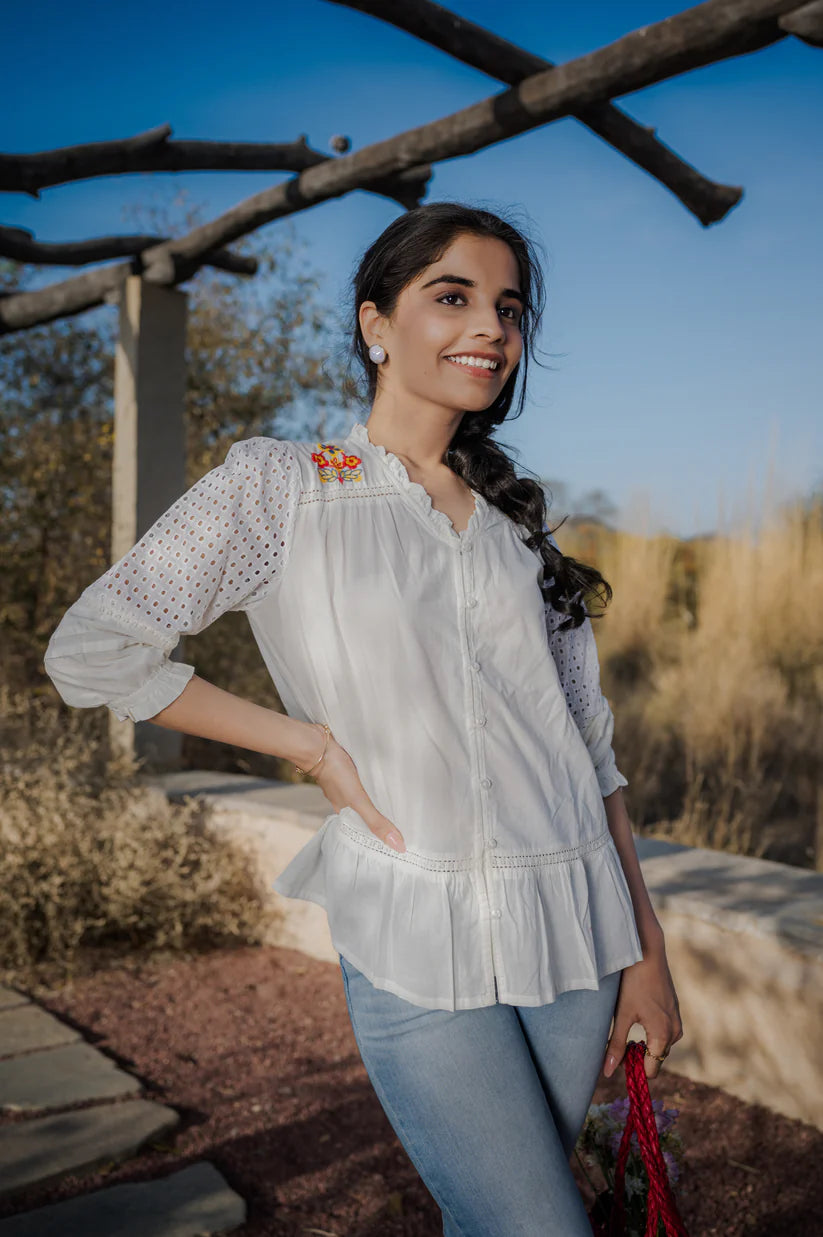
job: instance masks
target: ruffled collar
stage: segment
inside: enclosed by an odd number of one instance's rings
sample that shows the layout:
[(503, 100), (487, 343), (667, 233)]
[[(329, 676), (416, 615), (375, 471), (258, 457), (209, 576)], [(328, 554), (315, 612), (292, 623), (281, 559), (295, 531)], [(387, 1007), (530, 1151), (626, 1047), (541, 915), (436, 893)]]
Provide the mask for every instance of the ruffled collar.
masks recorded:
[(433, 507), (432, 498), (421, 484), (412, 480), (400, 459), (382, 445), (371, 442), (365, 423), (356, 421), (346, 439), (356, 444), (361, 452), (367, 451), (379, 458), (399, 489), (440, 534), (450, 540), (456, 539), (469, 540), (485, 524), (489, 508), (482, 494), (470, 487), (475, 500), (475, 508), (464, 531), (457, 532), (447, 514)]

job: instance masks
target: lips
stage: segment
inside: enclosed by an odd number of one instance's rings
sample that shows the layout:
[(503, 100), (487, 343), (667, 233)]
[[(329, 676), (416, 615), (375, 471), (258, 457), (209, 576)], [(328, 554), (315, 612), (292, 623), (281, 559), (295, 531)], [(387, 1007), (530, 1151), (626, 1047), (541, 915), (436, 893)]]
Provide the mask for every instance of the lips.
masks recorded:
[(499, 358), (495, 357), (484, 358), (482, 354), (472, 354), (475, 360), (486, 359), (495, 361), (498, 368), (491, 368), (485, 365), (474, 365), (454, 357), (447, 357), (443, 359), (454, 367), (463, 370), (471, 376), (489, 378), (495, 377), (500, 371), (502, 364)]

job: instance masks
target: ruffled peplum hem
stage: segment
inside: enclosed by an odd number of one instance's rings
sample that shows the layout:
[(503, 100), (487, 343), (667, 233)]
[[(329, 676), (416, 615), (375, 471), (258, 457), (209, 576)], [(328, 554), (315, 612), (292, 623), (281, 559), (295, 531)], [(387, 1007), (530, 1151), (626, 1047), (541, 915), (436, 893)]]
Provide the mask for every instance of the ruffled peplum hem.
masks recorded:
[(563, 990), (599, 988), (599, 978), (643, 959), (626, 878), (609, 830), (575, 850), (579, 853), (554, 852), (548, 856), (508, 855), (441, 862), (410, 852), (400, 856), (374, 836), (351, 807), (331, 815), (274, 882), (274, 889), (284, 896), (316, 902), (326, 910), (333, 947), (365, 974), (372, 984), (421, 1007), (453, 1010), (502, 1003), (530, 1006), (551, 1003)]

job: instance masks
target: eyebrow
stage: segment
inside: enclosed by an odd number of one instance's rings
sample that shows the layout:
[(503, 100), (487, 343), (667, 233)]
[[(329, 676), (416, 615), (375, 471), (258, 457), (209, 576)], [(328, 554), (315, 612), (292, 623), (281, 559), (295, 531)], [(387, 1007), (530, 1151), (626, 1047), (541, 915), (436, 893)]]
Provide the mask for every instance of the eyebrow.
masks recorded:
[[(470, 279), (464, 277), (451, 274), (445, 274), (432, 279), (422, 286), (422, 290), (439, 283), (452, 283), (472, 288), (476, 286), (476, 282)], [(501, 296), (507, 296), (518, 300), (523, 307), (524, 299), (522, 295), (517, 289), (505, 288), (501, 292)]]

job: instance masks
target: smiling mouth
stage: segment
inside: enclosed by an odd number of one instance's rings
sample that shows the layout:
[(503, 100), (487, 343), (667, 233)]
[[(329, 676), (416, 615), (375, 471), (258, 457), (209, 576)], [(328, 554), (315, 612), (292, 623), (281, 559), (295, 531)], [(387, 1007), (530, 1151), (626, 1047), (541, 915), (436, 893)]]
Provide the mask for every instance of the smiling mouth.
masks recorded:
[(477, 357), (446, 357), (445, 360), (473, 376), (478, 376), (488, 378), (495, 376), (499, 370), (500, 366), (499, 362)]

